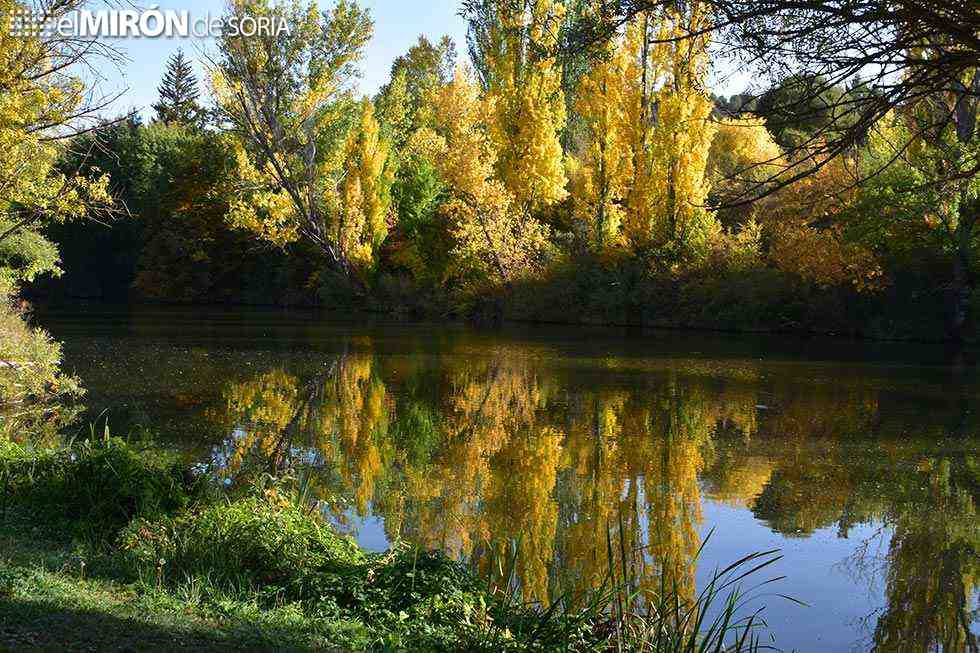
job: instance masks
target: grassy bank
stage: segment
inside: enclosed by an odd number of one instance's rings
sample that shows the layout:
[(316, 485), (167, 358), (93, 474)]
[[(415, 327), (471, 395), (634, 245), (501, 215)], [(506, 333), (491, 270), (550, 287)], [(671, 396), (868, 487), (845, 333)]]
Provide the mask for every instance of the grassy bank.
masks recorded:
[[(440, 554), (398, 546), (384, 554), (370, 554), (333, 529), (293, 480), (269, 479), (261, 485), (230, 494), (184, 469), (176, 458), (149, 445), (136, 445), (112, 438), (101, 438), (61, 449), (39, 452), (0, 442), (0, 484), (4, 498), (0, 510), (0, 649), (218, 649), (227, 648), (357, 650), (753, 650), (760, 631), (753, 620), (738, 621), (735, 608), (741, 599), (734, 582), (743, 572), (774, 560), (771, 556), (750, 556), (720, 576), (693, 605), (680, 601), (667, 588), (641, 595), (611, 574), (607, 584), (584, 596), (564, 597), (550, 607), (522, 603), (517, 591), (501, 591), (471, 569)], [(507, 569), (514, 561), (498, 561), (499, 577), (510, 578)]]
[(25, 512), (13, 511), (0, 526), (0, 650), (174, 650), (179, 649), (238, 650), (243, 647), (307, 647), (319, 644), (313, 625), (301, 622), (293, 610), (265, 610), (255, 603), (217, 598), (206, 602), (184, 592), (174, 592), (144, 584), (121, 581), (92, 572), (89, 556), (78, 555), (69, 543), (35, 526)]

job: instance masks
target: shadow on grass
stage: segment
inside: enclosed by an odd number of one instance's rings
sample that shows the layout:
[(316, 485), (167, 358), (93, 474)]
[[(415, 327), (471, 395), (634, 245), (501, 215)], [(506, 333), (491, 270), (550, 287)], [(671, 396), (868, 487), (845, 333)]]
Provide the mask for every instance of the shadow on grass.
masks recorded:
[(231, 641), (220, 632), (199, 628), (150, 624), (135, 618), (129, 618), (91, 610), (67, 608), (44, 600), (25, 600), (21, 598), (0, 598), (0, 651), (38, 650), (43, 651), (147, 651), (206, 650), (210, 651), (253, 650), (289, 650), (279, 646), (243, 646), (241, 641)]

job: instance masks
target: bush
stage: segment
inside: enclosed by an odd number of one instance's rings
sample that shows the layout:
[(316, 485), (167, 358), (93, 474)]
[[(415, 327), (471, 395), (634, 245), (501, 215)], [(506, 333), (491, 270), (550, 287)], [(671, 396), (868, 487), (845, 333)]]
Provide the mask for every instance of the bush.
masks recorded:
[(272, 490), (263, 495), (211, 506), (155, 522), (138, 518), (119, 536), (120, 556), (124, 569), (146, 581), (178, 587), (190, 579), (205, 579), (210, 593), (216, 596), (229, 593), (271, 608), (287, 603), (300, 604), (307, 615), (332, 623), (361, 624), (375, 644), (383, 648), (425, 650), (472, 649), (485, 636), (491, 607), (495, 603), (482, 582), (462, 565), (441, 554), (398, 550), (386, 555), (366, 554), (350, 538), (337, 534), (316, 511), (305, 510), (294, 498)]
[(73, 402), (83, 394), (77, 379), (60, 371), (61, 346), (44, 331), (30, 326), (24, 311), (3, 287), (2, 278), (3, 270), (0, 268), (0, 439), (32, 438), (50, 438), (61, 428), (72, 421), (82, 409)]
[(6, 487), (8, 497), (15, 502), (21, 502), (57, 521), (67, 520), (76, 535), (87, 537), (97, 543), (106, 544), (135, 517), (155, 517), (186, 508), (201, 490), (199, 483), (188, 478), (183, 467), (174, 455), (151, 448), (140, 448), (117, 438), (108, 437), (98, 440), (88, 440), (60, 450), (32, 452), (11, 443), (0, 448), (0, 486)]
[(365, 555), (352, 540), (335, 533), (329, 525), (272, 490), (261, 497), (250, 497), (229, 503), (220, 503), (155, 522), (145, 519), (135, 520), (120, 536), (120, 547), (130, 568), (142, 575), (157, 573), (170, 580), (180, 581), (188, 577), (205, 576), (215, 583), (226, 588), (247, 588), (264, 586), (298, 599), (303, 597), (313, 575), (331, 574), (344, 575), (365, 562)]

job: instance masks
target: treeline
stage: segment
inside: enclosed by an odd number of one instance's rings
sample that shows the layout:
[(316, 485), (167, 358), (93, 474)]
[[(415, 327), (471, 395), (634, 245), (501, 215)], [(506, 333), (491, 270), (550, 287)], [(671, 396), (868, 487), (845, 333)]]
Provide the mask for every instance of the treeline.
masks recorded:
[(880, 120), (861, 143), (832, 158), (817, 158), (820, 144), (854, 120), (840, 107), (879, 90), (854, 78), (845, 84), (792, 74), (764, 93), (715, 99), (706, 90), (712, 64), (707, 37), (688, 38), (711, 20), (700, 3), (638, 13), (592, 49), (567, 48), (573, 25), (596, 16), (591, 4), (548, 0), (525, 7), (501, 0), (466, 3), (469, 63), (458, 64), (456, 47), (447, 37), (434, 44), (423, 37), (393, 64), (389, 82), (372, 98), (356, 98), (351, 84), (373, 23), (365, 11), (347, 0), (324, 12), (252, 0), (234, 5), (233, 12), (281, 16), (292, 26), (291, 33), (247, 39), (224, 37), (208, 67), (213, 106), (202, 106), (191, 66), (179, 52), (171, 61), (151, 123), (129, 119), (77, 138), (61, 165), (109, 177), (109, 187), (129, 212), (104, 229), (80, 221), (51, 227), (68, 273), (47, 292), (112, 299), (360, 306), (424, 314), (741, 329), (820, 331), (890, 337), (975, 337), (971, 312), (975, 303), (977, 184), (965, 171), (955, 194), (940, 183), (969, 160), (955, 129), (927, 130), (940, 103), (928, 97)]
[(43, 290), (71, 296), (117, 301), (133, 299), (148, 301), (191, 302), (298, 303), (309, 301), (302, 291), (316, 264), (313, 256), (266, 247), (226, 223), (230, 198), (223, 188), (234, 164), (225, 136), (216, 131), (159, 121), (145, 124), (137, 119), (127, 119), (102, 129), (98, 135), (81, 137), (87, 142), (67, 165), (81, 165), (86, 172), (103, 171), (125, 213), (102, 225), (77, 221), (50, 226), (49, 233), (58, 246), (66, 273)]

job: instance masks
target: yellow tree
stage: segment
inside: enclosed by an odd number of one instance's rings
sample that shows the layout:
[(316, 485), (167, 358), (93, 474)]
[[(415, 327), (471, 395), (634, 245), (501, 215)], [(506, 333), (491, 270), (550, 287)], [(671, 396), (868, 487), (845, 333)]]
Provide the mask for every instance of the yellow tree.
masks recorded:
[(490, 135), (494, 104), (491, 98), (482, 98), (470, 72), (460, 68), (452, 83), (438, 89), (432, 99), (432, 127), (419, 130), (412, 138), (410, 145), (425, 153), (436, 165), (441, 178), (448, 190), (449, 198), (440, 209), (456, 242), (455, 255), (461, 270), (474, 269), (482, 276), (505, 285), (539, 265), (549, 250), (548, 229), (535, 221), (527, 221), (516, 197), (495, 174), (498, 161), (496, 143)]
[(779, 268), (821, 286), (849, 284), (861, 292), (879, 289), (886, 281), (881, 263), (873, 250), (859, 240), (847, 237), (845, 218), (859, 205), (860, 193), (854, 186), (854, 171), (845, 159), (838, 157), (829, 161), (818, 171), (792, 185), (778, 191), (763, 206), (764, 215), (761, 221), (767, 233), (770, 245), (768, 259)]
[(553, 204), (566, 196), (562, 149), (559, 137), (566, 120), (565, 104), (561, 84), (561, 69), (554, 55), (558, 42), (558, 31), (566, 8), (560, 0), (484, 0), (465, 4), (465, 12), (470, 24), (471, 51), (491, 103), (490, 135), (498, 153), (495, 167), (499, 177), (518, 203), (527, 218), (533, 209)]
[[(19, 283), (31, 281), (40, 274), (58, 271), (58, 251), (43, 235), (44, 228), (51, 223), (83, 217), (94, 210), (107, 211), (111, 203), (107, 190), (107, 176), (98, 174), (87, 177), (62, 171), (57, 164), (63, 150), (58, 143), (85, 129), (86, 121), (99, 119), (94, 113), (103, 107), (92, 103), (90, 90), (72, 72), (106, 54), (106, 48), (98, 44), (52, 35), (14, 33), (16, 14), (29, 8), (20, 2), (0, 0), (0, 16), (4, 17), (0, 30), (0, 297), (13, 291)], [(80, 1), (70, 1), (47, 8), (46, 15), (52, 22), (81, 7)]]
[(360, 270), (368, 269), (374, 262), (376, 253), (388, 232), (388, 225), (392, 171), (388, 164), (390, 147), (387, 141), (381, 138), (379, 125), (374, 116), (374, 109), (370, 100), (366, 98), (361, 102), (361, 115), (359, 124), (349, 135), (346, 143), (342, 177), (335, 210), (338, 216), (336, 227), (336, 238), (343, 251), (347, 252), (349, 263)]
[[(30, 416), (29, 421), (47, 422), (48, 408), (24, 409), (24, 404), (45, 401), (74, 393), (78, 388), (74, 379), (59, 374), (61, 347), (40, 330), (29, 328), (13, 305), (12, 297), (23, 285), (46, 273), (59, 274), (59, 250), (44, 234), (50, 224), (110, 211), (112, 202), (107, 189), (107, 178), (96, 170), (88, 178), (67, 169), (80, 167), (85, 153), (66, 158), (62, 166), (58, 158), (66, 153), (60, 142), (90, 128), (102, 106), (98, 93), (86, 87), (76, 75), (78, 70), (96, 65), (97, 59), (111, 54), (112, 49), (95, 41), (61, 36), (57, 31), (33, 34), (16, 32), (18, 14), (23, 20), (23, 26), (28, 28), (33, 17), (24, 13), (33, 7), (14, 0), (0, 0), (0, 161), (0, 361), (14, 362), (0, 369), (0, 407), (17, 405), (17, 416)], [(43, 5), (47, 25), (51, 25), (83, 5), (77, 0)], [(2, 427), (25, 428), (20, 418), (0, 417)]]
[(211, 72), (214, 94), (224, 118), (230, 123), (240, 149), (239, 200), (232, 205), (228, 220), (280, 245), (302, 237), (323, 252), (332, 268), (352, 277), (351, 253), (346, 246), (363, 239), (342, 232), (336, 204), (349, 111), (349, 86), (364, 47), (374, 28), (368, 14), (350, 0), (339, 0), (331, 11), (321, 13), (315, 3), (274, 4), (268, 0), (234, 0), (230, 6), (231, 15), (240, 20), (249, 18), (287, 27), (245, 36), (228, 31), (219, 40), (219, 53)]
[(708, 25), (705, 10), (700, 1), (655, 14), (643, 12), (628, 26), (623, 41), (630, 63), (625, 72), (626, 138), (633, 156), (633, 181), (626, 199), (626, 235), (631, 248), (664, 269), (697, 260), (707, 253), (710, 243), (720, 232), (720, 227), (706, 206), (710, 186), (706, 175), (708, 155), (714, 131), (710, 118), (712, 103), (705, 90), (708, 59), (706, 37), (672, 41), (671, 37), (698, 30)]
[(596, 58), (580, 81), (575, 108), (588, 127), (588, 139), (569, 161), (574, 216), (580, 232), (594, 248), (624, 243), (636, 254), (665, 270), (703, 259), (721, 232), (719, 223), (707, 208), (709, 187), (708, 158), (715, 128), (709, 119), (713, 105), (704, 88), (707, 71), (707, 39), (670, 40), (707, 23), (702, 6), (697, 2), (676, 9), (638, 14), (619, 35), (608, 43), (606, 53)]
[(743, 224), (754, 217), (759, 205), (755, 203), (738, 206), (739, 201), (750, 197), (766, 187), (767, 183), (782, 171), (785, 165), (781, 149), (775, 141), (762, 120), (754, 117), (722, 119), (717, 125), (717, 129), (711, 144), (708, 160), (708, 172), (711, 189), (710, 203), (717, 208), (721, 219), (727, 226)]
[(710, 187), (708, 202), (725, 231), (713, 246), (715, 262), (724, 262), (728, 270), (748, 269), (762, 264), (762, 242), (764, 227), (761, 222), (766, 213), (762, 202), (745, 202), (771, 188), (786, 165), (781, 148), (775, 141), (762, 120), (751, 116), (740, 118), (724, 118), (716, 123), (717, 129), (712, 140), (707, 161), (707, 174)]
[(781, 171), (784, 165), (782, 150), (767, 129), (763, 120), (749, 116), (738, 118), (726, 118), (719, 121), (710, 148), (708, 166), (713, 187), (721, 187), (742, 184), (759, 184)]
[(624, 126), (627, 96), (623, 71), (629, 68), (627, 50), (614, 44), (601, 56), (596, 58), (592, 67), (580, 80), (574, 108), (588, 127), (588, 138), (568, 160), (571, 196), (577, 236), (586, 249), (600, 253), (613, 246), (620, 244), (624, 217), (623, 205), (633, 177), (633, 157), (630, 145), (623, 136), (629, 131)]

